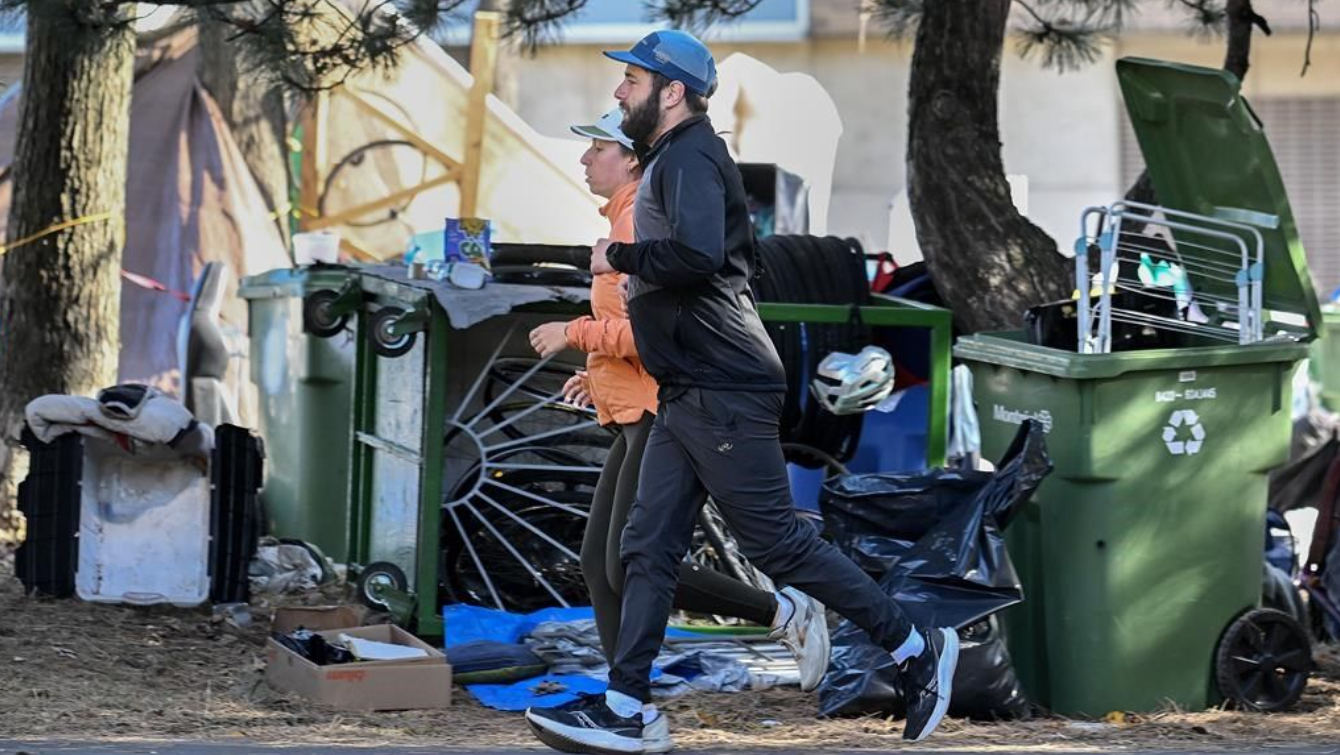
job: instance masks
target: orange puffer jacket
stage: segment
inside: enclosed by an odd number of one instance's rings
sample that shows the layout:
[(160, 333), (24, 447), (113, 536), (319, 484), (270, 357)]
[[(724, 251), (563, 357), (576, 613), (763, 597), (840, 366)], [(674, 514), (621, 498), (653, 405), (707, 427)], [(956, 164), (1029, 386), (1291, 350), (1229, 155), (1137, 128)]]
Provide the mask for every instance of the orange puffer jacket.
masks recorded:
[[(566, 328), (567, 340), (572, 347), (587, 353), (587, 387), (595, 405), (600, 423), (630, 424), (640, 420), (644, 412), (656, 413), (658, 387), (654, 379), (647, 373), (638, 357), (627, 309), (618, 287), (625, 275), (620, 272), (594, 276), (591, 294), (592, 316), (585, 316), (570, 322)], [(600, 211), (611, 223), (610, 240), (620, 242), (633, 242), (633, 206), (638, 184), (634, 182), (622, 187)]]

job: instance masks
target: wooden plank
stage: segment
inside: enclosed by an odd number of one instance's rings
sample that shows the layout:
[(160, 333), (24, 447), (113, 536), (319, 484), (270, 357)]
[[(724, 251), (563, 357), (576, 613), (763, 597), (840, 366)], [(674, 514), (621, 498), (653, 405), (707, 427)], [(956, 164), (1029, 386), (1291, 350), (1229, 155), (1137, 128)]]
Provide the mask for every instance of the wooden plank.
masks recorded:
[(444, 174), (408, 188), (395, 192), (380, 199), (350, 208), (334, 214), (309, 219), (305, 226), (305, 230), (316, 230), (342, 224), (372, 212), (395, 206), (404, 200), (412, 198), (423, 192), (457, 180), (458, 171), (450, 170)]
[(475, 217), (477, 212), (483, 145), (486, 134), (487, 116), (487, 97), (493, 88), (501, 24), (501, 13), (480, 11), (475, 14), (471, 48), (470, 72), (474, 80), (468, 97), (464, 168), (461, 184), (460, 217)]
[(340, 242), (340, 249), (359, 262), (374, 262), (381, 261), (381, 258), (357, 245), (345, 238), (341, 237)]
[(421, 136), (410, 127), (350, 89), (345, 88), (339, 91), (354, 103), (357, 107), (388, 126), (402, 139), (408, 142), (421, 151), (437, 160), (445, 166), (452, 169), (460, 168), (460, 163), (439, 149)]
[(329, 108), (329, 93), (325, 90), (312, 94), (302, 112), (303, 137), (300, 174), (299, 211), (299, 227), (303, 230), (311, 230), (310, 224), (317, 215), (324, 180), (323, 169), (328, 163), (326, 132)]

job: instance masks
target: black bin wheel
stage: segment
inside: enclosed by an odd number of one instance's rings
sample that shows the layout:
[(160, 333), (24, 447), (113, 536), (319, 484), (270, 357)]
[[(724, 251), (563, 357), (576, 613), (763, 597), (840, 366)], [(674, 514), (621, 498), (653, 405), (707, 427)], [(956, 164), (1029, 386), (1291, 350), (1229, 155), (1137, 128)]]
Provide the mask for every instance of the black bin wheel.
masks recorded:
[(406, 314), (405, 310), (391, 306), (386, 306), (374, 312), (371, 316), (368, 336), (373, 350), (382, 357), (391, 358), (399, 357), (409, 352), (415, 344), (416, 334), (412, 333), (397, 336), (391, 333), (391, 326)]
[(331, 314), (330, 308), (332, 303), (338, 298), (339, 292), (332, 290), (320, 290), (308, 294), (303, 301), (303, 326), (305, 332), (323, 338), (330, 338), (343, 331), (348, 321), (348, 315), (335, 316)]
[(1276, 609), (1253, 609), (1239, 616), (1222, 635), (1216, 654), (1215, 669), (1217, 683), (1224, 700), (1235, 708), (1263, 712), (1278, 712), (1290, 708), (1300, 699), (1308, 680), (1312, 665), (1310, 640), (1304, 628), (1290, 615)]
[(381, 588), (388, 588), (401, 592), (408, 592), (408, 582), (406, 576), (401, 568), (388, 562), (375, 562), (365, 567), (360, 574), (356, 584), (357, 595), (366, 606), (375, 610), (385, 611), (390, 609), (390, 605), (380, 594)]

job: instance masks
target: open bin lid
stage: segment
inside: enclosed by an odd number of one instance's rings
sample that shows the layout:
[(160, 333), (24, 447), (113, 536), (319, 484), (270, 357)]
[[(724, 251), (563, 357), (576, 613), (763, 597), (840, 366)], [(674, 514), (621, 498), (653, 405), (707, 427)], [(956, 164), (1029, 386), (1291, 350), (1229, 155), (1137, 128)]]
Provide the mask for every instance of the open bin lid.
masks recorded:
[(1281, 176), (1259, 119), (1241, 95), (1239, 79), (1228, 71), (1142, 58), (1123, 58), (1115, 64), (1125, 103), (1160, 205), (1170, 208), (1257, 226), (1263, 238), (1265, 263), (1263, 295), (1267, 323), (1271, 320), (1269, 310), (1305, 316), (1307, 336), (1316, 337), (1321, 321), (1320, 307)]

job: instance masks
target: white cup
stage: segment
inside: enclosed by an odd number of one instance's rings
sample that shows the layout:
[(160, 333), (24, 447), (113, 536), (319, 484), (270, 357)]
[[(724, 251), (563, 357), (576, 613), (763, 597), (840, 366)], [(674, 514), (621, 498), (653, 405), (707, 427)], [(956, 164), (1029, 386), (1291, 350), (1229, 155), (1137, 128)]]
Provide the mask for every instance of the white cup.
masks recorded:
[(300, 265), (307, 265), (318, 263), (337, 264), (340, 244), (340, 238), (339, 234), (328, 231), (311, 232), (297, 233), (292, 236), (295, 264)]

